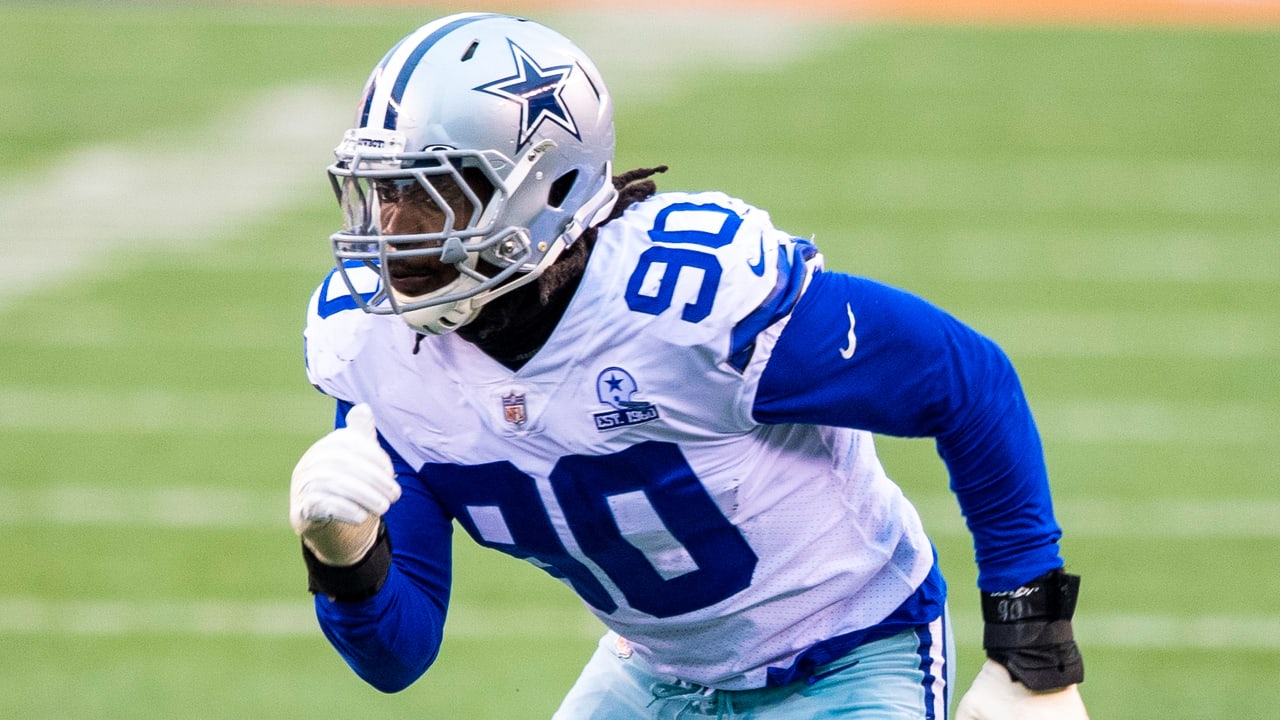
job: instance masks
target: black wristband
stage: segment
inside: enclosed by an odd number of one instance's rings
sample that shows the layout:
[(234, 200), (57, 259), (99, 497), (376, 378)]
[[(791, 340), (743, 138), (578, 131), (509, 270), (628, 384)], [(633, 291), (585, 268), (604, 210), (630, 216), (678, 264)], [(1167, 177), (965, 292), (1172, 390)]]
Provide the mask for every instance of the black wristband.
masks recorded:
[(355, 602), (365, 600), (376, 594), (384, 584), (391, 565), (391, 542), (384, 523), (380, 524), (375, 543), (360, 561), (350, 566), (340, 567), (326, 564), (319, 560), (309, 548), (302, 544), (303, 556), (308, 572), (308, 590), (313, 594), (321, 594), (336, 602)]
[(1049, 690), (1083, 682), (1083, 662), (1073, 634), (1071, 623), (1077, 600), (1080, 577), (1057, 569), (1013, 590), (994, 593), (982, 593), (982, 609), (985, 626), (983, 646), (989, 658), (1007, 668), (1013, 678), (1033, 690)]

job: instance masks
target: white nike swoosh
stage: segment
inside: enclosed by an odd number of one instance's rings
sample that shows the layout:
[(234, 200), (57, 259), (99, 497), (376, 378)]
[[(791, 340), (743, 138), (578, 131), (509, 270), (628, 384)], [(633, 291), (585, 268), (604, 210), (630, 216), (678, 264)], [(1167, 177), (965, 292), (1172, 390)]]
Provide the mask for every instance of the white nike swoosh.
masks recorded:
[(765, 267), (764, 237), (762, 233), (760, 240), (759, 256), (757, 261), (748, 263), (750, 269), (756, 276), (761, 277), (763, 276)]
[(840, 350), (841, 357), (846, 360), (851, 359), (855, 352), (857, 343), (855, 328), (856, 321), (850, 305), (846, 303), (846, 308), (849, 320), (848, 343), (847, 347)]

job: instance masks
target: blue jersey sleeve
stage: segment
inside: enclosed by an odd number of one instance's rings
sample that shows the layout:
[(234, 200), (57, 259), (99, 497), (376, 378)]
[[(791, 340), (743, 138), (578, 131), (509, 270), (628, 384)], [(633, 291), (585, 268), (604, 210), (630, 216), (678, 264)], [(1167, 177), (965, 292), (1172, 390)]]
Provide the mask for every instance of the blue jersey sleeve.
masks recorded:
[(1000, 347), (922, 298), (867, 279), (834, 272), (819, 272), (797, 304), (763, 371), (753, 409), (753, 418), (762, 423), (812, 423), (855, 428), (897, 437), (933, 437), (974, 540), (979, 586), (986, 591), (1008, 590), (1062, 565), (1057, 542), (1062, 534), (1055, 519), (1039, 435), (1015, 369)]
[[(436, 658), (441, 644), (451, 582), (451, 517), (417, 478), (416, 471), (384, 442), (402, 486), (402, 495), (384, 517), (392, 550), (392, 565), (381, 591), (367, 600), (356, 602), (334, 602), (319, 594), (315, 599), (316, 612), (323, 633), (356, 674), (383, 693), (401, 691), (421, 676)], [(342, 427), (351, 404), (339, 400), (336, 426)]]

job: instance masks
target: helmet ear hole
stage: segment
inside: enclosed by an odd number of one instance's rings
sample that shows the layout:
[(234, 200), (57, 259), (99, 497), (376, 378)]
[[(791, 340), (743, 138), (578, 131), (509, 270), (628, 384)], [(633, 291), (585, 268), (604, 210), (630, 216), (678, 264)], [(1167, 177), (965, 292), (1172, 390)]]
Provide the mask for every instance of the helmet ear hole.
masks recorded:
[(576, 182), (579, 173), (576, 168), (560, 176), (551, 184), (548, 195), (548, 206), (556, 208), (561, 207)]

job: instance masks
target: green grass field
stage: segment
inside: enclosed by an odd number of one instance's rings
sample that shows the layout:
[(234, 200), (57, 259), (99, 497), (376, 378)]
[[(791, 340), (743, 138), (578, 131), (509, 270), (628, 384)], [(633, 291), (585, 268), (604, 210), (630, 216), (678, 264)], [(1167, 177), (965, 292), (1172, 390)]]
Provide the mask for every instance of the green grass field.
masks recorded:
[[(1280, 32), (1177, 29), (1054, 29), (857, 25), (820, 28), (760, 18), (681, 17), (669, 24), (629, 17), (535, 15), (575, 37), (614, 81), (620, 140), (618, 169), (667, 162), (666, 189), (723, 189), (770, 210), (778, 226), (818, 240), (832, 267), (880, 278), (933, 299), (999, 340), (1018, 364), (1045, 437), (1070, 567), (1085, 578), (1076, 626), (1089, 668), (1083, 691), (1094, 718), (1265, 718), (1280, 702), (1280, 487), (1280, 381)], [(479, 549), (460, 533), (453, 607), (441, 660), (419, 683), (399, 695), (383, 696), (356, 679), (315, 629), (296, 542), (286, 522), (288, 474), (299, 454), (330, 425), (331, 406), (305, 382), (300, 335), (306, 297), (329, 266), (326, 236), (339, 222), (323, 171), (368, 71), (391, 43), (437, 13), (425, 10), (65, 4), (0, 6), (0, 253), (0, 641), (0, 718), (547, 718), (587, 657), (599, 629), (565, 588), (527, 565)], [(923, 509), (950, 577), (964, 689), (982, 658), (970, 548), (930, 442), (883, 439), (885, 465)]]

